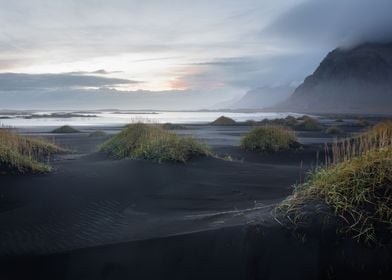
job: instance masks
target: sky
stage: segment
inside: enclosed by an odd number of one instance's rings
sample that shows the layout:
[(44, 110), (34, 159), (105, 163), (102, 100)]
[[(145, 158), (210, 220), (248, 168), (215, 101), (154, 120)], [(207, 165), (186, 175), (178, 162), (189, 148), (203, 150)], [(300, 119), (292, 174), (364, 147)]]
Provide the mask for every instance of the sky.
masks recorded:
[(310, 75), (328, 52), (337, 47), (349, 47), (367, 41), (389, 41), (392, 37), (392, 0), (200, 0), (196, 1), (178, 0), (80, 0), (0, 0), (0, 94), (4, 103), (0, 108), (11, 106), (23, 107), (18, 96), (37, 98), (44, 92), (70, 92), (74, 95), (103, 91), (109, 100), (113, 92), (130, 95), (151, 94), (183, 94), (192, 99), (203, 98), (203, 102), (198, 101), (197, 106), (201, 107), (238, 98), (248, 90), (258, 87), (295, 86), (301, 83), (306, 76)]

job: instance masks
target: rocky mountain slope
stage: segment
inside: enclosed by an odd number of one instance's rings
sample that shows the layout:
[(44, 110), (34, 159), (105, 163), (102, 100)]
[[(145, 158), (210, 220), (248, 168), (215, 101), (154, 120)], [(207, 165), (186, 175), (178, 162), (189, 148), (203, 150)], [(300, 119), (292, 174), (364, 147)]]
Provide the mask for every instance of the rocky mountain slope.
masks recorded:
[(366, 43), (350, 49), (336, 49), (329, 53), (312, 75), (308, 76), (305, 80), (294, 92), (290, 98), (276, 107), (280, 110), (286, 110), (302, 112), (333, 113), (392, 113), (392, 43)]

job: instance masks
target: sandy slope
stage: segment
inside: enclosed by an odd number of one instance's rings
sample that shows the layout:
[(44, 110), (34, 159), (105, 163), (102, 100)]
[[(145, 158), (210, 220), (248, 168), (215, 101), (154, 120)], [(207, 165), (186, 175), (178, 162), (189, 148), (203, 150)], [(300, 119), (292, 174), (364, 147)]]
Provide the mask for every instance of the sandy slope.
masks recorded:
[[(317, 154), (322, 148), (323, 135), (313, 133), (300, 139), (306, 144), (302, 150), (266, 155), (259, 155), (242, 151), (235, 146), (244, 132), (244, 127), (217, 128), (201, 126), (180, 132), (194, 135), (208, 142), (219, 155), (232, 155), (233, 161), (210, 158), (197, 158), (186, 164), (160, 163), (131, 160), (112, 160), (97, 152), (97, 146), (105, 140), (89, 138), (86, 133), (50, 136), (58, 143), (75, 150), (75, 154), (59, 157), (53, 163), (56, 171), (49, 175), (1, 176), (0, 231), (0, 268), (6, 279), (282, 279), (314, 279), (326, 276), (331, 261), (339, 262), (341, 256), (335, 254), (342, 249), (323, 245), (317, 238), (309, 238), (305, 244), (273, 220), (270, 214), (273, 205), (291, 193), (290, 186), (299, 181), (310, 168), (316, 164)], [(364, 254), (351, 249), (353, 256)], [(347, 272), (353, 274), (342, 265), (343, 276)], [(382, 253), (380, 260), (389, 260)]]

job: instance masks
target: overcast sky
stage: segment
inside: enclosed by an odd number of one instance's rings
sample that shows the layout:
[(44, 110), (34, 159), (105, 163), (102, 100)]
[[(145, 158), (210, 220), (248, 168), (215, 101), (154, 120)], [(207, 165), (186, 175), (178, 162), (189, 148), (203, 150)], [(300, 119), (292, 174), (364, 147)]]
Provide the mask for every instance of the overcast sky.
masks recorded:
[(0, 91), (52, 89), (60, 88), (81, 89), (108, 88), (127, 91), (140, 89), (154, 91), (175, 90), (219, 90), (243, 93), (249, 89), (260, 86), (272, 86), (299, 83), (315, 69), (327, 52), (338, 46), (349, 46), (365, 41), (389, 40), (392, 36), (392, 0), (386, 0), (175, 0), (45, 0), (0, 0)]

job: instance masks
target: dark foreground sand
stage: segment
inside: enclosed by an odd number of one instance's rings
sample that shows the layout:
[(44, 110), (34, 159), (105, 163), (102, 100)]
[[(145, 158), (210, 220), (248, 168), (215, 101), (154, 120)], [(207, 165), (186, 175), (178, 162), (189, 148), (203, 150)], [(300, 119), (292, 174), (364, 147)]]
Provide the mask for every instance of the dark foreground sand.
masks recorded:
[[(302, 179), (308, 170), (323, 158), (323, 143), (332, 139), (321, 133), (299, 133), (300, 139), (305, 144), (302, 150), (268, 155), (258, 155), (242, 151), (237, 147), (240, 135), (247, 131), (247, 127), (225, 127), (193, 126), (177, 133), (192, 134), (208, 143), (220, 156), (231, 155), (234, 160), (230, 161), (211, 158), (197, 158), (186, 164), (160, 163), (131, 160), (116, 161), (96, 152), (97, 146), (106, 138), (88, 138), (87, 133), (95, 128), (83, 128), (83, 133), (61, 135), (48, 135), (39, 129), (21, 131), (52, 138), (58, 143), (74, 150), (75, 154), (58, 157), (53, 164), (55, 171), (49, 175), (1, 176), (0, 219), (0, 279), (11, 279), (325, 279), (329, 275), (341, 277), (354, 276), (358, 279), (366, 279), (370, 275), (377, 275), (379, 267), (372, 264), (377, 261), (383, 268), (388, 267), (391, 253), (379, 250), (377, 256), (362, 247), (358, 248), (348, 241), (335, 246), (326, 245), (316, 236), (308, 236), (305, 243), (280, 225), (271, 217), (270, 212), (274, 205), (291, 193), (291, 186)], [(346, 259), (356, 260), (369, 265), (365, 273), (346, 264)], [(115, 133), (120, 128), (105, 128), (110, 133)]]

